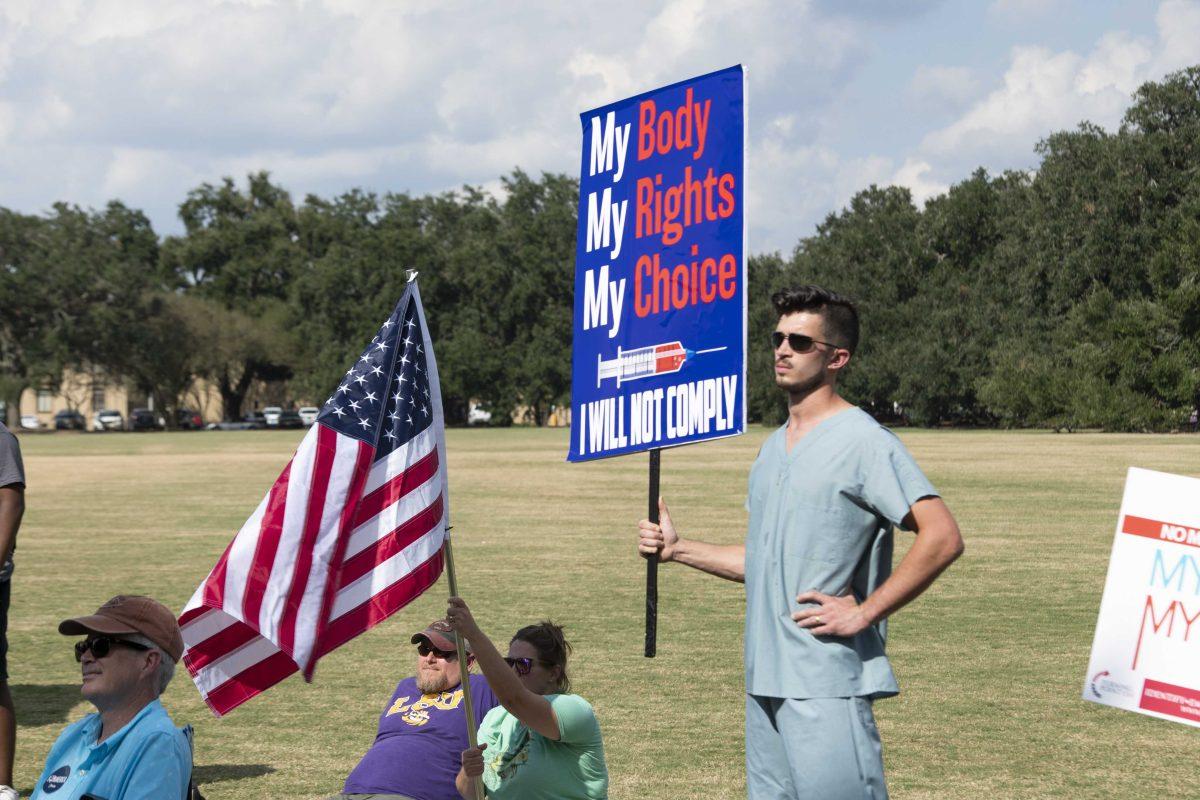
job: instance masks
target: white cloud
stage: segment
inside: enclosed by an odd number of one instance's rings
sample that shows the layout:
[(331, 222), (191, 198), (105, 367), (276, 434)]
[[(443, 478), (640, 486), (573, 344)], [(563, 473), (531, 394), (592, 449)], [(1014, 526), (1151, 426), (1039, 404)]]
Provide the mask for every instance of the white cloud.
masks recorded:
[[(747, 197), (747, 214), (754, 222), (751, 238), (751, 249), (755, 252), (774, 250), (789, 253), (801, 235), (811, 235), (812, 225), (847, 206), (853, 196), (873, 184), (882, 186), (898, 184), (922, 187), (940, 188), (924, 182), (921, 169), (914, 172), (907, 164), (898, 171), (892, 159), (881, 155), (846, 158), (827, 145), (796, 147), (784, 136), (767, 136), (751, 147), (749, 161), (751, 166)], [(907, 182), (910, 176), (914, 179), (911, 185)]]
[(909, 158), (904, 163), (891, 177), (889, 184), (903, 186), (910, 190), (915, 204), (920, 207), (928, 200), (934, 197), (947, 192), (949, 188), (947, 184), (933, 179), (930, 174), (933, 170), (932, 165), (925, 161)]
[(1161, 4), (1155, 17), (1160, 39), (1159, 51), (1152, 64), (1152, 71), (1157, 75), (1197, 63), (1200, 59), (1200, 51), (1196, 45), (1200, 40), (1200, 4), (1192, 0), (1166, 0)]
[[(1039, 47), (1019, 47), (1014, 49), (1011, 64), (1004, 77), (1003, 86), (975, 105), (951, 125), (927, 135), (922, 144), (922, 151), (941, 158), (968, 156), (986, 157), (998, 153), (1008, 155), (1030, 151), (1034, 142), (1054, 130), (1075, 125), (1081, 118), (1082, 104), (1078, 86), (1083, 60), (1073, 53), (1054, 53)], [(1106, 116), (1123, 104), (1126, 94), (1117, 91), (1104, 98)], [(1087, 93), (1095, 99), (1098, 89)]]
[(747, 218), (755, 221), (750, 236), (751, 252), (771, 250), (788, 251), (796, 243), (798, 220), (820, 220), (836, 201), (829, 183), (825, 178), (836, 173), (840, 160), (832, 150), (818, 146), (795, 147), (783, 137), (765, 137), (760, 141), (752, 144), (747, 158), (751, 166), (746, 188)]
[[(1200, 3), (1195, 0), (1164, 0), (1155, 15), (1156, 36), (1136, 36), (1124, 31), (1110, 31), (1081, 53), (1025, 44), (1014, 46), (999, 86), (982, 93), (979, 74), (965, 66), (924, 64), (915, 70), (907, 85), (908, 100), (931, 120), (947, 113), (954, 114), (949, 123), (930, 130), (913, 150), (902, 156), (867, 156), (850, 160), (839, 155), (837, 148), (826, 145), (819, 150), (821, 157), (787, 159), (766, 149), (752, 154), (752, 162), (774, 158), (783, 166), (779, 177), (796, 183), (807, 195), (805, 206), (825, 204), (830, 210), (842, 207), (854, 193), (872, 184), (907, 186), (918, 206), (949, 189), (951, 183), (962, 180), (981, 164), (995, 174), (1007, 169), (1028, 169), (1036, 164), (1035, 142), (1056, 130), (1073, 129), (1084, 119), (1114, 130), (1131, 101), (1131, 94), (1146, 81), (1161, 80), (1164, 74), (1197, 61), (1195, 43), (1200, 40)], [(1052, 9), (1041, 3), (1007, 0), (990, 6), (990, 15), (1027, 16)], [(771, 131), (783, 142), (797, 121), (795, 115), (773, 119)], [(774, 208), (768, 191), (758, 192), (772, 226), (782, 225), (782, 220), (771, 218)]]
[[(671, 0), (580, 5), (543, 0), (517, 5), (454, 0), (433, 4), (372, 0), (6, 0), (0, 9), (0, 194), (8, 206), (34, 212), (59, 199), (98, 207), (114, 196), (149, 213), (160, 232), (175, 230), (175, 206), (199, 183), (267, 168), (296, 196), (337, 194), (356, 186), (377, 191), (437, 192), (469, 183), (495, 185), (512, 167), (572, 173), (578, 168), (581, 112), (659, 85), (739, 63), (748, 65), (750, 120), (748, 202), (754, 249), (788, 249), (819, 220), (871, 183), (907, 185), (922, 200), (982, 164), (994, 169), (1030, 166), (1037, 138), (1085, 119), (1114, 126), (1137, 85), (1195, 60), (1200, 33), (1200, 3), (1166, 0), (1157, 8), (1157, 35), (1141, 38), (1116, 31), (1078, 52), (1016, 47), (1002, 81), (989, 87), (977, 67), (941, 63), (916, 69), (906, 91), (933, 129), (912, 152), (897, 152), (886, 139), (851, 157), (843, 142), (858, 117), (844, 105), (848, 88), (872, 59), (888, 57), (882, 34), (920, 18), (923, 24), (944, 24), (933, 0), (846, 5), (830, 0)], [(1021, 0), (1001, 0), (990, 13), (1024, 13)]]
[(920, 17), (943, 5), (944, 0), (856, 0), (849, 2), (842, 0), (815, 0), (814, 7), (827, 14), (859, 19), (874, 24), (884, 21), (902, 21)]
[(1007, 22), (1019, 22), (1050, 17), (1061, 12), (1066, 4), (1064, 0), (995, 0), (988, 6), (988, 17)]
[[(371, 0), (245, 1), (124, 0), (8, 2), (0, 8), (0, 190), (10, 206), (33, 211), (61, 199), (98, 207), (114, 196), (148, 211), (160, 232), (176, 230), (175, 207), (198, 183), (266, 168), (298, 198), (308, 192), (336, 194), (351, 188), (428, 192), (491, 182), (514, 168), (574, 172), (578, 165), (579, 112), (646, 89), (741, 62), (750, 65), (752, 131), (769, 130), (782, 144), (758, 150), (769, 157), (813, 148), (825, 114), (867, 53), (862, 21), (816, 11), (809, 2), (672, 0), (656, 5), (626, 0), (586, 8), (547, 0), (515, 6), (458, 0), (433, 5)], [(828, 201), (826, 173), (808, 178), (803, 159), (753, 163), (754, 182), (766, 189), (786, 173), (797, 179), (770, 190), (773, 207), (791, 196), (797, 184), (812, 184), (803, 206), (815, 208)], [(779, 242), (792, 242), (807, 218), (790, 215)]]
[(972, 69), (960, 66), (943, 66), (921, 65), (916, 70), (909, 83), (908, 92), (915, 103), (922, 107), (938, 111), (959, 111), (978, 95), (980, 84)]
[(1075, 90), (1079, 96), (1086, 98), (1113, 91), (1124, 94), (1126, 98), (1146, 79), (1147, 67), (1152, 67), (1153, 52), (1150, 42), (1132, 37), (1122, 32), (1108, 33), (1100, 39), (1090, 56), (1083, 62), (1075, 79)]
[(1032, 46), (1014, 46), (1001, 86), (988, 93), (949, 125), (926, 134), (917, 153), (936, 173), (964, 175), (979, 164), (993, 171), (1027, 168), (1035, 164), (1034, 144), (1052, 132), (1076, 127), (1085, 120), (1110, 130), (1117, 128), (1134, 92), (1143, 82), (1161, 80), (1164, 74), (1197, 60), (1195, 43), (1200, 40), (1200, 3), (1183, 0), (1166, 0), (1156, 12), (1157, 37), (1153, 39), (1115, 30), (1102, 36), (1086, 54)]

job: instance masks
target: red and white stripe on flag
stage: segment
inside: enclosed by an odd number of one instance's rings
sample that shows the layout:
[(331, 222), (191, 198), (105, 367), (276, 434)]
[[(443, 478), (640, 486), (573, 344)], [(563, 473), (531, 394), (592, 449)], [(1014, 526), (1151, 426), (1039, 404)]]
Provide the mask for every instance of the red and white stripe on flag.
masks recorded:
[[(435, 582), (443, 570), (442, 546), (448, 521), (443, 431), (436, 367), (426, 337), (414, 342), (411, 333), (403, 338), (409, 353), (421, 353), (418, 371), (399, 347), (397, 356), (408, 368), (395, 371), (398, 392), (374, 418), (383, 429), (385, 417), (394, 421), (383, 447), (379, 433), (358, 438), (342, 431), (370, 425), (369, 417), (343, 422), (335, 394), (299, 446), (295, 455), (184, 608), (180, 621), (185, 645), (184, 662), (205, 701), (218, 717), (299, 670), (309, 681), (319, 658), (397, 611)], [(419, 374), (423, 398), (401, 377)], [(410, 317), (425, 326), (418, 299)], [(362, 399), (379, 393), (363, 380)], [(391, 320), (376, 340), (400, 344), (400, 337), (383, 338)], [(378, 380), (385, 389), (393, 374)]]

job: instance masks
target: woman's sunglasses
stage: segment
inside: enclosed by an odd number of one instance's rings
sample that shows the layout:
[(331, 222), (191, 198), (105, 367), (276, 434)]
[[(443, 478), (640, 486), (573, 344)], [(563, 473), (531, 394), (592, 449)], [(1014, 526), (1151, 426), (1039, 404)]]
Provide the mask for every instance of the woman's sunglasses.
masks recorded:
[(530, 673), (534, 663), (538, 663), (547, 664), (548, 662), (525, 657), (519, 658), (505, 657), (504, 660), (510, 667), (514, 669), (519, 676), (525, 676)]
[(420, 657), (426, 657), (431, 653), (444, 660), (454, 660), (457, 656), (457, 651), (443, 651), (429, 645), (428, 643), (422, 642), (417, 647)]
[(75, 643), (74, 650), (77, 662), (81, 662), (84, 654), (90, 650), (94, 658), (99, 659), (106, 657), (110, 652), (113, 646), (119, 645), (142, 651), (150, 650), (148, 646), (135, 642), (108, 636), (102, 636)]
[(771, 335), (771, 341), (774, 349), (778, 349), (786, 339), (792, 351), (798, 353), (806, 353), (812, 349), (815, 344), (821, 344), (836, 348), (839, 346), (829, 342), (817, 340), (810, 336), (797, 333), (790, 333), (786, 334), (780, 331), (773, 331)]

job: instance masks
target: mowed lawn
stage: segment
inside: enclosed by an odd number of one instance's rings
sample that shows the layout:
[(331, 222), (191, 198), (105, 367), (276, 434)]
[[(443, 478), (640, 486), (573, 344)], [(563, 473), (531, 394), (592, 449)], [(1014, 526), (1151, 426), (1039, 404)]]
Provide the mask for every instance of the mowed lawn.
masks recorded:
[[(1126, 469), (1131, 466), (1200, 475), (1200, 437), (904, 430), (902, 436), (958, 517), (967, 541), (967, 554), (926, 595), (892, 619), (889, 645), (903, 694), (877, 705), (892, 796), (899, 798), (1171, 798), (1200, 796), (1195, 756), (1200, 730), (1086, 703), (1080, 696)], [(646, 456), (567, 466), (563, 430), (453, 430), (447, 436), (459, 585), (485, 629), (501, 644), (521, 625), (547, 616), (563, 624), (576, 649), (572, 677), (578, 692), (593, 702), (604, 730), (613, 798), (743, 798), (742, 587), (671, 565), (661, 570), (658, 658), (642, 658), (645, 568), (634, 552), (634, 525), (646, 512)], [(90, 709), (78, 696), (78, 667), (57, 621), (91, 611), (115, 593), (147, 593), (179, 610), (288, 460), (301, 432), (25, 435), (21, 440), (29, 476), (28, 511), (21, 531), (9, 624), (11, 683), (20, 723), (15, 784), (29, 794), (58, 730)], [(396, 681), (414, 669), (410, 633), (442, 614), (446, 592), (444, 579), (424, 597), (322, 661), (311, 686), (294, 677), (219, 720), (212, 717), (182, 669), (163, 700), (177, 722), (195, 725), (197, 776), (208, 798), (321, 798), (335, 793), (374, 736), (376, 720)], [(757, 427), (743, 437), (663, 452), (663, 491), (681, 531), (730, 543), (743, 537), (746, 472), (768, 430)], [(899, 559), (910, 540), (900, 533)]]

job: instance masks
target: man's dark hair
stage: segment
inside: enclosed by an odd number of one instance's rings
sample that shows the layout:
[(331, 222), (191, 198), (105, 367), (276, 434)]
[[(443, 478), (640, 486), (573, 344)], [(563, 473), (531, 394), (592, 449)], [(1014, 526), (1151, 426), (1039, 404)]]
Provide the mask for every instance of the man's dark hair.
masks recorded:
[(811, 312), (819, 314), (823, 320), (824, 337), (832, 343), (848, 350), (852, 353), (856, 350), (859, 338), (859, 324), (857, 308), (851, 299), (815, 285), (802, 285), (781, 290), (773, 294), (771, 300), (777, 313), (781, 316), (801, 312)]
[(567, 659), (573, 647), (565, 639), (562, 627), (550, 621), (544, 621), (524, 627), (515, 634), (512, 641), (522, 640), (534, 647), (540, 660), (546, 665), (560, 668), (556, 687), (559, 693), (567, 693), (570, 689), (570, 682), (566, 672)]

